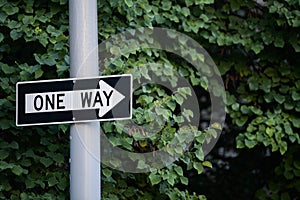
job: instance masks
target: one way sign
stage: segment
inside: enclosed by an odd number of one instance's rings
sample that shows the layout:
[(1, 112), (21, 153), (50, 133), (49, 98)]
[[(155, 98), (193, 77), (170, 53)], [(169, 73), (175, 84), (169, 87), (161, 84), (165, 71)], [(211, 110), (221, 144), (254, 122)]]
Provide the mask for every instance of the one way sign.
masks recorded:
[(53, 124), (95, 121), (130, 119), (132, 114), (132, 79), (131, 75), (115, 75), (113, 76), (104, 76), (92, 78), (61, 79), (29, 82), (21, 82), (17, 83), (17, 101), (16, 122), (17, 126)]

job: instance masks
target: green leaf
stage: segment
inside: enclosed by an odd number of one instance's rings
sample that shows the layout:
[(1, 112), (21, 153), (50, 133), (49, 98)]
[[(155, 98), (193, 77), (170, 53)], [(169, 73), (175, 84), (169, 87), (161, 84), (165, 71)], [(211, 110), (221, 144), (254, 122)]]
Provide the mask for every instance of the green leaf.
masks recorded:
[(15, 166), (13, 164), (2, 161), (0, 161), (0, 170), (11, 169)]
[(292, 101), (288, 100), (289, 101), (285, 101), (284, 106), (284, 107), (286, 110), (290, 110), (294, 109), (296, 104), (294, 103), (296, 102)]
[(15, 72), (17, 70), (13, 67), (11, 67), (6, 64), (2, 64), (1, 62), (1, 67), (2, 71), (6, 74), (11, 74)]
[(0, 119), (0, 128), (3, 130), (5, 130), (11, 127), (11, 121), (7, 119)]
[(181, 146), (177, 145), (174, 149), (174, 151), (178, 154), (182, 155), (183, 154), (183, 150)]
[(295, 82), (296, 88), (299, 89), (300, 89), (300, 80), (299, 80)]
[(172, 100), (173, 99), (180, 105), (182, 105), (183, 101), (184, 103), (184, 98), (180, 95), (178, 94), (176, 94), (172, 96)]
[(15, 149), (19, 149), (19, 145), (16, 141), (12, 141), (8, 146), (10, 148)]
[(242, 104), (241, 109), (242, 113), (244, 114), (248, 114), (249, 112), (249, 108), (247, 106), (243, 105)]
[[(208, 88), (208, 81), (206, 77), (201, 77), (200, 79), (200, 83), (201, 87), (205, 89), (207, 92)], [(216, 88), (215, 86), (214, 91), (219, 91), (217, 89), (219, 88), (217, 87)]]
[(21, 200), (28, 200), (29, 198), (29, 196), (25, 193), (23, 192), (20, 194)]
[(249, 86), (250, 90), (254, 91), (258, 90), (259, 85), (256, 79), (257, 78), (253, 76), (249, 78), (248, 81)]
[(245, 123), (247, 122), (248, 118), (247, 116), (243, 116), (237, 119), (236, 120), (236, 124), (241, 127), (244, 126)]
[(248, 147), (250, 149), (254, 147), (257, 143), (255, 141), (246, 139), (245, 142), (246, 147)]
[(300, 128), (300, 119), (298, 118), (294, 118), (291, 120), (294, 127), (299, 128)]
[(217, 138), (218, 134), (216, 130), (214, 129), (211, 128), (207, 129), (206, 133), (210, 136), (214, 137), (212, 138)]
[(53, 160), (49, 158), (42, 157), (41, 156), (40, 161), (45, 167), (49, 167), (52, 163), (53, 165)]
[(300, 93), (298, 93), (294, 91), (292, 93), (292, 98), (295, 102), (296, 101), (300, 100)]
[(27, 179), (26, 178), (25, 183), (27, 189), (34, 188), (36, 184), (35, 184), (33, 180), (29, 180)]
[(218, 130), (222, 130), (222, 127), (220, 123), (216, 122), (212, 123), (211, 127)]
[(58, 182), (56, 178), (56, 177), (53, 176), (49, 178), (48, 181), (48, 185), (51, 187), (57, 184)]
[(2, 9), (7, 15), (12, 15), (18, 12), (19, 10), (20, 9), (16, 6), (12, 6), (12, 5), (8, 3), (9, 4), (5, 4)]
[(173, 76), (173, 72), (174, 74), (173, 69), (173, 68), (171, 64), (170, 63), (166, 63), (165, 62), (164, 67), (163, 73), (167, 76)]
[(280, 145), (279, 148), (280, 152), (282, 155), (286, 152), (288, 147), (286, 142), (284, 141), (283, 141), (278, 145)]
[(285, 96), (281, 95), (277, 93), (277, 94), (274, 95), (274, 99), (279, 103), (282, 104), (285, 100)]
[(55, 162), (59, 163), (63, 163), (64, 161), (64, 156), (63, 155), (58, 153), (59, 154), (54, 154), (53, 159)]
[(57, 185), (60, 190), (65, 191), (66, 187), (67, 189), (68, 183), (68, 182), (66, 178), (62, 178), (64, 179), (60, 179), (59, 183)]
[(173, 174), (170, 173), (168, 178), (167, 181), (171, 186), (174, 186), (175, 182), (175, 178)]
[(112, 173), (113, 172), (109, 169), (106, 168), (102, 169), (102, 171), (103, 175), (107, 178), (111, 177)]
[(192, 95), (191, 88), (187, 87), (180, 87), (182, 88), (178, 88), (178, 90), (177, 90), (179, 94), (181, 94), (185, 99), (187, 96), (187, 95), (191, 96)]
[(266, 132), (269, 137), (272, 137), (275, 132), (276, 131), (272, 128), (267, 127)]
[(172, 114), (169, 110), (161, 107), (157, 107), (156, 106), (155, 111), (157, 114), (158, 115), (164, 116), (162, 117), (165, 119), (169, 119), (169, 118)]
[(204, 159), (204, 154), (202, 150), (197, 150), (195, 153), (196, 157), (201, 161), (205, 160)]
[(0, 7), (4, 6), (7, 2), (7, 0), (0, 0)]
[[(144, 169), (148, 168), (148, 166), (145, 162), (144, 160), (139, 160), (138, 163), (137, 168), (140, 169)], [(142, 143), (139, 144), (143, 147)]]
[(117, 159), (112, 158), (110, 161), (111, 164), (115, 167), (119, 167), (121, 165), (121, 161)]
[(187, 135), (184, 134), (180, 132), (177, 134), (178, 133), (175, 134), (177, 139), (178, 139), (179, 143), (184, 143), (187, 139)]
[(241, 105), (237, 103), (233, 103), (232, 106), (231, 106), (234, 111), (238, 111), (240, 106)]
[(162, 178), (161, 180), (161, 176), (153, 173), (150, 173), (149, 178), (150, 181), (152, 185), (155, 185), (161, 182)]
[(259, 54), (264, 48), (264, 46), (260, 44), (255, 44), (253, 45), (252, 45), (251, 49), (252, 47), (252, 50), (256, 53), (254, 54)]
[(32, 163), (30, 159), (26, 159), (22, 160), (22, 161), (21, 165), (25, 167), (29, 167), (32, 166)]
[(208, 161), (204, 161), (203, 163), (202, 161), (202, 165), (207, 167), (212, 168), (212, 163)]
[(275, 120), (272, 118), (270, 118), (266, 120), (268, 121), (264, 122), (269, 126), (274, 126), (275, 124)]
[(9, 152), (5, 150), (0, 150), (0, 160), (3, 160), (9, 156)]
[(163, 2), (162, 0), (162, 9), (165, 10), (170, 10), (170, 9), (172, 5), (171, 1), (164, 0)]
[(289, 135), (293, 134), (293, 131), (289, 123), (285, 123), (284, 126), (285, 132)]
[(187, 185), (188, 185), (188, 181), (189, 183), (188, 178), (184, 177), (180, 177), (180, 180), (182, 184)]
[(178, 166), (175, 166), (174, 169), (179, 176), (183, 176), (183, 172), (182, 167)]
[(262, 115), (263, 114), (262, 110), (256, 107), (252, 106), (249, 107), (252, 112), (257, 115)]
[(63, 133), (67, 133), (65, 132), (69, 129), (69, 125), (64, 124), (60, 124), (59, 127), (59, 128)]
[(190, 15), (190, 11), (187, 7), (183, 7), (181, 10), (181, 13), (186, 17)]
[(242, 141), (238, 140), (237, 140), (236, 144), (236, 148), (241, 149), (245, 147), (245, 145)]
[(110, 122), (106, 122), (102, 123), (102, 128), (103, 128), (105, 133), (108, 133), (113, 131), (114, 129), (113, 124)]
[(231, 105), (235, 103), (236, 103), (236, 99), (235, 96), (230, 94), (231, 93), (226, 92), (226, 105)]
[(194, 116), (193, 111), (188, 109), (184, 108), (182, 115), (188, 119), (190, 118), (188, 117), (193, 117)]
[(16, 175), (18, 176), (22, 174), (22, 173), (27, 174), (28, 172), (28, 171), (17, 165), (16, 165), (12, 168), (12, 172)]
[(297, 138), (293, 135), (291, 135), (290, 134), (289, 139), (293, 144), (295, 142)]
[(172, 101), (169, 101), (165, 104), (173, 111), (174, 111), (176, 107), (176, 103)]
[(203, 168), (202, 164), (198, 162), (194, 162), (193, 165), (194, 169), (196, 169), (199, 175), (200, 174), (203, 172)]
[(1, 32), (0, 35), (0, 43), (4, 40), (4, 36)]
[(10, 33), (10, 37), (14, 40), (16, 40), (22, 37), (23, 33), (18, 31), (19, 30), (13, 29)]
[(43, 75), (44, 71), (40, 68), (36, 70), (35, 73), (35, 79), (37, 79), (41, 77)]
[(131, 0), (124, 0), (125, 4), (129, 7), (132, 7), (133, 5), (133, 1)]

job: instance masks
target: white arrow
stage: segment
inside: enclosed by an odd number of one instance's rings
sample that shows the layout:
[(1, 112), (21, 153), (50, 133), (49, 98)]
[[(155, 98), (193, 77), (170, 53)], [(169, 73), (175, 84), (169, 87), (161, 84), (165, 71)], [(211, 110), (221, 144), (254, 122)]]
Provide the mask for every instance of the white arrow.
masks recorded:
[(110, 101), (108, 106), (106, 106), (100, 107), (98, 114), (99, 117), (101, 117), (103, 116), (114, 107), (121, 101), (125, 98), (125, 96), (116, 90), (106, 83), (104, 81), (100, 80), (99, 83), (100, 88), (100, 92), (101, 94), (103, 93), (104, 95), (104, 91), (108, 91), (112, 91), (112, 93), (110, 92), (111, 96), (109, 97)]

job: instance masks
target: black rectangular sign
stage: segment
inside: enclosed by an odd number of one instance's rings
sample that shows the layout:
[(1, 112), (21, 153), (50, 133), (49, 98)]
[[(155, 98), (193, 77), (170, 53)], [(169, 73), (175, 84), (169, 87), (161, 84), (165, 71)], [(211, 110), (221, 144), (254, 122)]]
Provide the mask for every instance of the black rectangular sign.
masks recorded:
[(100, 121), (130, 119), (132, 115), (132, 76), (130, 75), (117, 75), (88, 78), (57, 79), (53, 80), (21, 82), (17, 83), (16, 94), (17, 109), (16, 110), (16, 122), (17, 126), (39, 125), (50, 124), (73, 123), (79, 122)]

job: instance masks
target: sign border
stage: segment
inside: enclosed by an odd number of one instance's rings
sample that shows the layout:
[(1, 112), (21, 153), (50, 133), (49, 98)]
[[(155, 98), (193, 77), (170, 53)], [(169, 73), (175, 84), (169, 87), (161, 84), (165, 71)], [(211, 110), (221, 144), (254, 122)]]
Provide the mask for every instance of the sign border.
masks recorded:
[[(49, 125), (68, 124), (84, 123), (89, 122), (106, 121), (123, 120), (132, 119), (132, 111), (133, 87), (133, 83), (132, 74), (122, 74), (120, 75), (106, 75), (104, 76), (86, 77), (73, 78), (57, 79), (41, 80), (35, 81), (31, 81), (17, 82), (16, 85), (16, 126), (20, 127), (40, 125)], [(130, 77), (130, 89), (129, 93), (130, 95), (129, 100), (130, 98), (130, 104), (129, 117), (119, 118), (100, 119), (88, 120), (69, 121), (57, 122), (34, 123), (26, 124), (19, 124), (18, 121), (18, 110), (19, 112), (18, 103), (18, 96), (19, 92), (18, 90), (18, 86), (22, 84), (41, 83), (53, 82), (66, 81), (72, 81), (90, 79), (113, 78), (115, 77)], [(95, 88), (90, 88), (93, 89)]]

